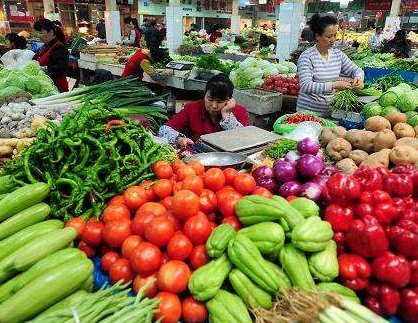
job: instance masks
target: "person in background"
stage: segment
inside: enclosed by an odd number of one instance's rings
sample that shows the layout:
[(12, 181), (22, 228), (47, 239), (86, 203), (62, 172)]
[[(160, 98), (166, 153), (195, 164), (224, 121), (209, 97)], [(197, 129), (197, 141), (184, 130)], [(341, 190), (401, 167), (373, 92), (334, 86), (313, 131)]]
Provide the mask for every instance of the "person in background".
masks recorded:
[(124, 19), (125, 37), (123, 38), (121, 43), (122, 45), (133, 46), (135, 45), (136, 37), (136, 35), (133, 23), (132, 22), (132, 18), (130, 17), (125, 17)]
[(166, 77), (164, 74), (158, 73), (155, 71), (151, 64), (153, 62), (163, 62), (165, 56), (165, 50), (158, 48), (152, 48), (149, 50), (142, 48), (136, 51), (135, 54), (130, 57), (128, 61), (125, 65), (125, 68), (122, 74), (122, 77), (126, 77), (133, 76), (138, 77), (141, 81), (143, 78), (143, 72), (147, 73), (153, 80), (158, 81)]
[(265, 34), (260, 34), (259, 41), (259, 47), (260, 49), (268, 47), (272, 44), (274, 44), (274, 41), (269, 37)]
[(243, 28), (245, 29), (249, 29), (248, 28), (247, 24), (244, 24)]
[(198, 101), (186, 103), (183, 109), (169, 120), (165, 125), (160, 127), (158, 135), (160, 137), (166, 138), (170, 144), (174, 145), (179, 148), (184, 148), (191, 145), (203, 135), (250, 125), (248, 114), (245, 108), (237, 104), (233, 98), (234, 86), (226, 74), (219, 74), (212, 77), (208, 82), (206, 86), (204, 98)]
[(410, 40), (407, 39), (407, 35), (405, 30), (398, 30), (395, 35), (393, 39), (392, 39), (384, 46), (383, 51), (383, 52), (388, 53), (394, 53), (396, 58), (409, 58), (410, 53), (411, 49), (411, 44)]
[(200, 28), (194, 23), (193, 22), (190, 26), (190, 32), (194, 31), (195, 32), (199, 32)]
[(100, 19), (97, 25), (96, 24), (97, 37), (101, 39), (106, 39), (106, 32), (105, 23), (104, 19)]
[(7, 41), (8, 45), (9, 48), (12, 49), (22, 49), (20, 50), (26, 49), (27, 45), (26, 38), (22, 36), (20, 36), (16, 33), (7, 33), (5, 37)]
[[(301, 89), (298, 98), (296, 111), (301, 111), (306, 110), (314, 112), (321, 116), (329, 116), (331, 113), (331, 105), (335, 91), (338, 91), (353, 88), (359, 88), (363, 87), (364, 72), (358, 67), (340, 50), (334, 47), (338, 29), (337, 20), (331, 16), (325, 16), (311, 22), (311, 26), (317, 42), (316, 45), (305, 50), (301, 55), (298, 61), (298, 66), (299, 80)], [(354, 79), (353, 84), (346, 80), (340, 80), (341, 74), (350, 76)]]
[(38, 61), (44, 72), (49, 75), (60, 92), (68, 91), (68, 83), (66, 77), (68, 70), (69, 54), (68, 50), (64, 44), (65, 40), (65, 36), (61, 30), (48, 19), (40, 19), (34, 23), (34, 29), (40, 33), (41, 40), (44, 44), (41, 48), (39, 52), (35, 55), (33, 59)]
[(159, 30), (160, 34), (160, 40), (162, 41), (166, 38), (167, 28), (166, 30), (166, 25), (165, 23), (161, 23), (160, 26)]
[(268, 30), (267, 24), (263, 24), (262, 26), (263, 30)]
[(132, 26), (135, 33), (135, 39), (134, 46), (136, 47), (140, 47), (141, 40), (142, 34), (141, 34), (139, 26), (138, 21), (136, 18), (132, 18), (131, 21)]
[(161, 36), (160, 32), (156, 27), (156, 23), (155, 21), (151, 21), (145, 33), (145, 38), (147, 46), (149, 49), (154, 48), (159, 48), (161, 44)]
[(63, 44), (67, 45), (70, 39), (69, 35), (66, 32), (60, 21), (56, 20), (52, 22), (61, 30), (65, 37), (65, 43)]
[(314, 41), (315, 39), (315, 37), (311, 27), (313, 21), (315, 21), (320, 18), (318, 14), (314, 14), (310, 21), (308, 21), (304, 29), (302, 30), (301, 37), (302, 40), (310, 43)]
[(276, 29), (276, 25), (274, 22), (272, 25), (272, 29), (275, 33)]
[(369, 40), (369, 42), (371, 49), (376, 49), (380, 47), (382, 45), (383, 37), (382, 32), (383, 34), (383, 27), (377, 27), (372, 35)]
[(220, 25), (216, 24), (213, 28), (213, 30), (211, 34), (210, 33), (209, 41), (213, 43), (215, 43), (217, 39), (222, 37), (222, 34)]
[(148, 18), (144, 18), (142, 25), (139, 28), (141, 33), (144, 34), (145, 34), (146, 31), (149, 25), (149, 21)]

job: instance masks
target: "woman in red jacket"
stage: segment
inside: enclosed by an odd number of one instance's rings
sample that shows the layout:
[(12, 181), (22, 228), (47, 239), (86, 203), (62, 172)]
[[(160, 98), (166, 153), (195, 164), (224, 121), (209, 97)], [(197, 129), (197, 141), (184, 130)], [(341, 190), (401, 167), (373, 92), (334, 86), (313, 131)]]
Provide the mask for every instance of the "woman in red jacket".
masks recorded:
[(160, 73), (156, 73), (155, 69), (151, 65), (152, 62), (163, 62), (165, 55), (165, 50), (157, 48), (151, 48), (150, 50), (141, 48), (137, 50), (129, 59), (125, 65), (125, 68), (122, 74), (122, 77), (126, 77), (133, 76), (138, 77), (141, 81), (143, 78), (143, 74), (144, 72), (156, 81), (161, 79), (163, 75)]
[(169, 143), (181, 148), (191, 145), (202, 135), (251, 125), (245, 108), (236, 104), (232, 97), (234, 88), (232, 83), (225, 74), (218, 74), (210, 79), (206, 86), (205, 95), (203, 100), (187, 103), (182, 110), (171, 118), (166, 125), (160, 127), (158, 135), (167, 139)]

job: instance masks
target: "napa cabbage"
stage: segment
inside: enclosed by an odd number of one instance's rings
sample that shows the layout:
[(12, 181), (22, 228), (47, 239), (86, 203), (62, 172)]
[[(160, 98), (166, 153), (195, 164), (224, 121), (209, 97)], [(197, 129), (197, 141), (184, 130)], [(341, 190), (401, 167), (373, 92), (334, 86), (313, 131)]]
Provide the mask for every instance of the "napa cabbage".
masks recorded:
[(261, 78), (262, 77), (264, 73), (262, 69), (257, 67), (250, 67), (248, 68), (243, 70), (243, 74), (250, 80), (257, 78)]
[(264, 83), (263, 79), (259, 78), (257, 78), (252, 80), (251, 80), (249, 85), (251, 86), (249, 87), (256, 88), (260, 88), (263, 84)]
[(240, 63), (239, 67), (243, 70), (247, 69), (247, 68), (255, 66), (257, 63), (257, 59), (253, 57), (249, 57)]
[(276, 65), (276, 66), (279, 72), (279, 74), (288, 74), (290, 70), (289, 69), (288, 67), (281, 63), (277, 64)]
[(272, 65), (264, 69), (263, 70), (263, 77), (266, 77), (279, 74), (278, 69), (273, 65)]
[(297, 66), (292, 62), (287, 61), (283, 61), (281, 64), (289, 69), (289, 73), (296, 73), (297, 71)]

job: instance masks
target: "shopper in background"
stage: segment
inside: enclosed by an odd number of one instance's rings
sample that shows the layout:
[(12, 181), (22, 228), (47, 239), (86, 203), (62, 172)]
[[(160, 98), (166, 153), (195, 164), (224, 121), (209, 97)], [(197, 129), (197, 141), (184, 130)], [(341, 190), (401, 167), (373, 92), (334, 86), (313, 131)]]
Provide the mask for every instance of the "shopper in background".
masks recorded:
[(200, 28), (194, 23), (193, 22), (190, 26), (190, 32), (199, 32)]
[(395, 57), (402, 58), (409, 58), (411, 49), (411, 44), (410, 40), (407, 39), (407, 35), (405, 30), (398, 30), (395, 35), (393, 39), (388, 42), (387, 43), (384, 47), (383, 52), (388, 53), (394, 53)]
[[(336, 19), (330, 15), (311, 20), (311, 26), (317, 42), (315, 46), (309, 48), (302, 53), (298, 62), (298, 69), (300, 86), (301, 88), (297, 103), (297, 111), (308, 110), (316, 113), (321, 116), (329, 116), (331, 113), (331, 103), (333, 99), (333, 94), (337, 91), (352, 88), (359, 88), (363, 87), (364, 72), (358, 67), (340, 50), (333, 47), (336, 40), (338, 27)], [(349, 75), (354, 79), (353, 84), (346, 80), (340, 80), (340, 75)]]
[(124, 45), (131, 46), (135, 46), (136, 40), (136, 36), (135, 27), (132, 21), (133, 19), (130, 17), (125, 17), (123, 21), (124, 21), (125, 35), (126, 35), (122, 40), (121, 44)]
[(60, 21), (56, 20), (52, 22), (61, 30), (65, 37), (65, 43), (63, 44), (67, 45), (70, 39), (69, 35), (66, 32)]
[(138, 21), (136, 18), (132, 18), (131, 21), (132, 26), (135, 33), (135, 39), (134, 46), (137, 47), (142, 47), (140, 46), (141, 40), (142, 34), (141, 34), (139, 26)]
[(155, 48), (159, 48), (161, 44), (161, 36), (160, 32), (156, 27), (156, 23), (155, 21), (151, 21), (145, 33), (145, 38), (147, 46), (150, 49)]
[(268, 36), (265, 34), (260, 34), (259, 41), (259, 49), (266, 48), (273, 44), (273, 45), (275, 44), (272, 38)]
[(211, 34), (210, 33), (209, 41), (213, 43), (214, 43), (218, 40), (217, 39), (222, 37), (222, 34), (220, 25), (216, 24), (213, 28), (213, 30)]
[(310, 21), (308, 21), (304, 29), (302, 30), (301, 37), (302, 40), (308, 42), (313, 42), (315, 39), (314, 33), (313, 32), (311, 26), (312, 21), (315, 21), (320, 18), (318, 14), (314, 14)]
[(383, 34), (382, 36), (383, 31), (383, 27), (377, 27), (375, 30), (375, 31), (370, 38), (369, 42), (371, 49), (376, 49), (380, 47), (381, 47), (383, 39)]
[(44, 44), (38, 53), (34, 56), (34, 60), (37, 60), (46, 74), (49, 75), (60, 92), (68, 91), (68, 83), (66, 77), (68, 70), (69, 54), (68, 50), (64, 44), (65, 42), (65, 36), (59, 27), (47, 19), (40, 19), (34, 23), (34, 29), (40, 33), (41, 40)]
[(5, 37), (7, 41), (8, 45), (9, 48), (12, 49), (22, 49), (20, 50), (26, 49), (27, 45), (26, 38), (22, 36), (20, 36), (16, 33), (7, 33)]
[(139, 28), (141, 33), (144, 34), (145, 34), (146, 31), (149, 25), (149, 21), (148, 18), (144, 18), (143, 21), (142, 25)]
[(160, 40), (162, 41), (166, 38), (167, 28), (166, 30), (166, 25), (165, 23), (161, 23), (159, 27), (160, 36)]
[(169, 143), (179, 148), (184, 148), (192, 144), (203, 135), (250, 125), (250, 123), (247, 112), (245, 108), (236, 104), (234, 99), (232, 98), (234, 89), (233, 84), (225, 74), (219, 74), (212, 77), (207, 84), (206, 87), (204, 99), (198, 101), (186, 103), (183, 109), (169, 120), (166, 125), (160, 127), (158, 135), (167, 139)]
[(153, 80), (158, 81), (163, 79), (167, 76), (162, 73), (157, 73), (154, 69), (151, 64), (153, 62), (163, 62), (164, 58), (166, 55), (165, 50), (158, 48), (151, 48), (150, 50), (144, 49), (138, 49), (135, 54), (131, 56), (126, 64), (123, 72), (122, 77), (126, 77), (133, 76), (138, 77), (141, 81), (143, 78), (143, 72), (147, 73)]
[(100, 19), (97, 25), (96, 24), (97, 37), (101, 39), (106, 39), (106, 32), (105, 23), (104, 19)]

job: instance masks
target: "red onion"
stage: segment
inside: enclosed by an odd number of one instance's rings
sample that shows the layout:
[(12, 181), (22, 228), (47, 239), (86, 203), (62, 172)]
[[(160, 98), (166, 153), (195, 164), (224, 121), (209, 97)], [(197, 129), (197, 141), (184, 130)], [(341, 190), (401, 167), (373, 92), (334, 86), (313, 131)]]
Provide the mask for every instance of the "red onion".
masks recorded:
[(296, 166), (298, 171), (301, 175), (306, 177), (311, 178), (319, 174), (322, 169), (323, 169), (324, 165), (324, 163), (313, 155), (305, 154), (298, 160)]
[(311, 182), (307, 182), (301, 186), (300, 194), (299, 196), (308, 198), (316, 202), (320, 200), (321, 199), (323, 190), (321, 186), (315, 183)]
[(319, 149), (319, 145), (318, 141), (310, 138), (305, 138), (299, 142), (297, 147), (299, 152), (302, 154), (308, 154), (315, 155), (318, 153)]
[(328, 164), (327, 163), (319, 173), (319, 175), (321, 175), (329, 177), (333, 175), (338, 172), (339, 172), (338, 168), (333, 165)]
[(325, 163), (325, 158), (322, 150), (319, 150), (317, 154), (316, 153), (315, 157), (321, 160)]
[(265, 188), (271, 192), (274, 193), (277, 191), (278, 187), (278, 186), (277, 182), (273, 178), (265, 176), (261, 177), (259, 177), (256, 181), (257, 186)]
[(301, 184), (299, 182), (295, 181), (290, 181), (281, 185), (279, 189), (279, 195), (286, 198), (286, 197), (291, 196), (298, 196), (300, 192), (301, 188)]
[(301, 156), (298, 151), (290, 151), (285, 155), (284, 160), (292, 164), (293, 165), (295, 165), (297, 161)]
[(273, 168), (272, 168), (268, 166), (261, 166), (259, 167), (253, 171), (252, 175), (256, 180), (261, 177), (267, 177), (274, 178), (274, 173)]
[(273, 167), (276, 179), (280, 182), (284, 182), (283, 183), (294, 180), (295, 179), (297, 175), (295, 167), (290, 163), (286, 161), (280, 160), (276, 160)]
[(318, 175), (314, 177), (314, 178), (310, 181), (319, 185), (323, 188), (324, 188), (327, 182), (329, 177), (328, 177), (324, 175)]

